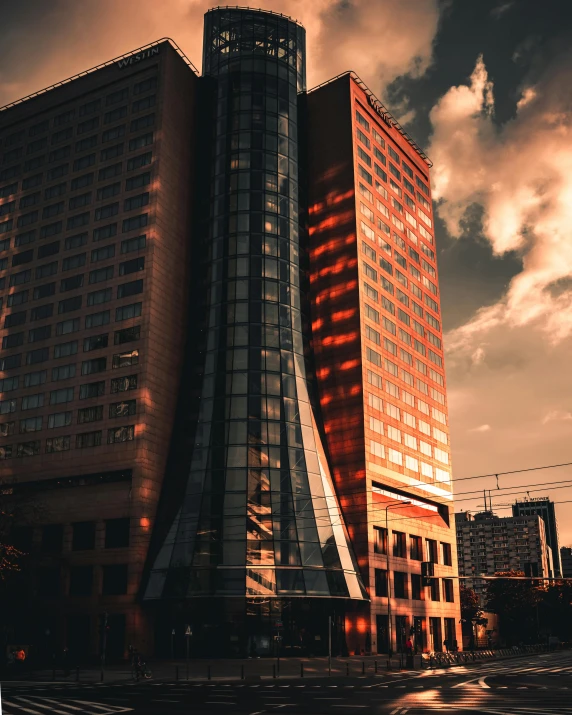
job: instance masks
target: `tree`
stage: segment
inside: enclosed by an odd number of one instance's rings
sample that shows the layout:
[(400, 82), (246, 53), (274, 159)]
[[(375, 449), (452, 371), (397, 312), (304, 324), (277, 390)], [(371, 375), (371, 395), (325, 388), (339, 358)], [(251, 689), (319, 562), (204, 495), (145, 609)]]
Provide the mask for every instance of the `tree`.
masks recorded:
[(526, 575), (521, 571), (513, 570), (494, 574), (497, 578), (489, 582), (486, 594), (486, 608), (499, 615), (499, 631), (502, 639), (510, 646), (526, 642), (536, 642), (538, 638), (538, 617), (537, 608), (542, 599), (543, 591), (531, 581), (513, 578)]
[(470, 647), (475, 648), (475, 625), (487, 625), (488, 621), (483, 615), (480, 603), (480, 598), (473, 589), (462, 586), (460, 588), (460, 598), (462, 627), (463, 635), (470, 638)]

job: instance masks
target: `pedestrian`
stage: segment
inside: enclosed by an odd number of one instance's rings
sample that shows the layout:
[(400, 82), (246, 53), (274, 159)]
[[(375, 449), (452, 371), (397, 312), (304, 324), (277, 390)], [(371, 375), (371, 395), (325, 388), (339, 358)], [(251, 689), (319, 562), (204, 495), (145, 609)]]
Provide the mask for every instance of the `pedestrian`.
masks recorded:
[(446, 638), (443, 642), (444, 648), (445, 648), (445, 652), (448, 653), (449, 651), (449, 642)]
[(410, 655), (413, 653), (413, 644), (410, 636), (408, 638), (405, 645), (407, 654)]

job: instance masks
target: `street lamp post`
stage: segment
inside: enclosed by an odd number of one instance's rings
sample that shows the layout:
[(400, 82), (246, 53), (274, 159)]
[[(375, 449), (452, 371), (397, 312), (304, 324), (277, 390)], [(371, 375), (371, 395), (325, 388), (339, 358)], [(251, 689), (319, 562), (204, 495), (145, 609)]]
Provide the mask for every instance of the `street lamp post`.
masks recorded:
[(387, 590), (387, 603), (388, 625), (388, 655), (390, 659), (392, 656), (392, 638), (391, 615), (391, 588), (390, 567), (389, 552), (390, 548), (389, 541), (388, 518), (388, 510), (393, 506), (397, 507), (411, 504), (411, 501), (405, 501), (393, 502), (385, 506), (386, 541), (386, 568)]

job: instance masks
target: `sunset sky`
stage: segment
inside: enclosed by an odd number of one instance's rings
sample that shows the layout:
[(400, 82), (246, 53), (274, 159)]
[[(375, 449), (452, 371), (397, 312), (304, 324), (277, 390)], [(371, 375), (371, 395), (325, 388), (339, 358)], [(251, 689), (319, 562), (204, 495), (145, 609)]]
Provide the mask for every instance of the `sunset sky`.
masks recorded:
[[(436, 228), (447, 358), (448, 389), (457, 510), (482, 508), (482, 488), (493, 489), (493, 504), (500, 516), (509, 514), (508, 506), (516, 497), (549, 495), (557, 505), (561, 545), (572, 545), (572, 488), (553, 483), (572, 480), (572, 466), (498, 478), (502, 491), (496, 492), (495, 478), (460, 481), (467, 477), (572, 461), (572, 3), (568, 0), (300, 0), (265, 0), (262, 7), (290, 15), (302, 22), (308, 33), (308, 87), (352, 68), (400, 120), (433, 161), (432, 182), (436, 208)], [(24, 0), (4, 4), (0, 29), (0, 106), (161, 37), (172, 37), (200, 71), (203, 13), (213, 4), (202, 0)]]

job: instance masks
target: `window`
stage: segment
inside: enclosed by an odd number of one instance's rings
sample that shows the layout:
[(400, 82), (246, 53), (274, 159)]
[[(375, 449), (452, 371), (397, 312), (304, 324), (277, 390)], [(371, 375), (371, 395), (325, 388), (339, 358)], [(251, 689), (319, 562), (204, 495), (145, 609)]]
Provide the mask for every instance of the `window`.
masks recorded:
[(412, 560), (423, 561), (423, 551), (422, 538), (418, 536), (410, 535), (410, 557)]
[(106, 226), (101, 227), (93, 230), (93, 241), (96, 242), (107, 239), (116, 235), (117, 231), (117, 224), (113, 223)]
[(21, 406), (21, 410), (36, 409), (44, 405), (44, 393), (37, 393), (39, 394), (30, 395), (23, 397)]
[(52, 414), (48, 416), (48, 429), (58, 428), (71, 425), (72, 421), (72, 414), (71, 410), (66, 412), (61, 412)]
[(112, 299), (112, 288), (107, 288), (101, 290), (90, 293), (88, 293), (87, 300), (87, 305), (90, 306), (99, 305), (107, 302)]
[(20, 311), (9, 314), (5, 317), (4, 322), (4, 328), (9, 328), (21, 325), (25, 323), (26, 319), (27, 311)]
[(120, 443), (134, 440), (134, 425), (130, 425), (108, 430), (108, 444), (116, 443)]
[(430, 597), (432, 601), (440, 601), (439, 582), (439, 578), (430, 578)]
[(122, 125), (109, 129), (103, 132), (102, 137), (102, 143), (104, 143), (121, 138), (125, 136), (126, 129), (125, 125)]
[(76, 448), (87, 448), (101, 446), (102, 440), (102, 434), (101, 429), (97, 431), (77, 434), (76, 437)]
[(30, 441), (17, 444), (17, 452), (16, 456), (19, 457), (35, 456), (40, 454), (41, 443), (38, 439), (33, 441)]
[(402, 572), (394, 571), (394, 594), (395, 598), (406, 599), (408, 598), (408, 573)]
[(72, 249), (76, 249), (86, 244), (88, 236), (87, 232), (68, 237), (65, 240), (65, 249), (68, 250)]
[(107, 366), (107, 357), (102, 357), (100, 358), (96, 358), (82, 362), (81, 369), (81, 375), (87, 375), (105, 371)]
[(79, 254), (65, 258), (62, 263), (62, 270), (65, 271), (79, 268), (85, 265), (86, 261), (86, 253), (81, 253), (83, 254)]
[(103, 406), (101, 405), (90, 407), (78, 409), (78, 424), (83, 424), (101, 420), (103, 419)]
[(76, 372), (76, 368), (75, 364), (69, 364), (67, 365), (53, 368), (51, 376), (52, 381), (56, 381), (69, 379), (75, 377)]
[(116, 309), (115, 320), (118, 321), (126, 320), (132, 318), (141, 316), (142, 306), (142, 302), (133, 304), (127, 305)]
[(153, 144), (153, 132), (151, 132), (140, 136), (129, 141), (129, 151), (133, 151), (144, 147)]
[(374, 553), (381, 554), (387, 554), (387, 529), (380, 527), (374, 527)]
[(49, 360), (49, 348), (41, 348), (39, 349), (33, 350), (27, 353), (26, 358), (26, 364), (31, 365), (43, 362)]
[(130, 274), (144, 270), (145, 264), (145, 257), (139, 257), (120, 263), (119, 268), (119, 275), (126, 275)]
[(72, 210), (91, 204), (91, 192), (88, 192), (74, 197), (69, 200), (69, 209)]
[(79, 275), (72, 276), (68, 278), (62, 279), (60, 283), (60, 292), (64, 292), (77, 289), (83, 286), (84, 280), (84, 274), (77, 274)]
[(98, 335), (89, 337), (84, 339), (83, 348), (84, 352), (105, 348), (107, 347), (108, 343), (108, 334)]
[(387, 597), (388, 593), (387, 575), (387, 571), (384, 569), (375, 569), (374, 573), (375, 581), (375, 597)]
[(76, 341), (69, 341), (71, 342), (61, 343), (58, 345), (54, 346), (54, 358), (66, 357), (77, 354), (78, 342)]
[(95, 220), (100, 220), (109, 218), (116, 215), (119, 211), (119, 205), (117, 202), (95, 209)]
[(87, 383), (80, 386), (80, 390), (79, 399), (87, 399), (102, 396), (105, 391), (105, 381), (99, 381), (97, 382)]
[(20, 367), (21, 363), (21, 354), (16, 354), (0, 359), (0, 370), (5, 371), (11, 369)]
[(374, 456), (384, 459), (385, 457), (385, 452), (384, 445), (374, 440), (370, 440), (370, 453)]
[(3, 337), (2, 342), (2, 349), (8, 349), (16, 347), (23, 345), (24, 339), (24, 332), (20, 332), (9, 335)]
[(98, 269), (90, 271), (89, 276), (89, 283), (92, 284), (104, 281), (109, 280), (113, 278), (114, 266), (109, 266), (107, 267)]
[(49, 256), (59, 254), (60, 246), (60, 241), (56, 241), (51, 243), (43, 245), (38, 248), (38, 259), (42, 259)]
[(148, 152), (135, 157), (128, 160), (127, 165), (127, 172), (147, 165), (151, 163), (152, 157), (152, 152)]
[(61, 388), (63, 389), (54, 390), (50, 392), (50, 405), (53, 405), (65, 403), (72, 401), (74, 398), (74, 388)]
[(116, 183), (97, 189), (97, 200), (104, 200), (112, 197), (120, 193), (121, 186), (120, 182), (116, 182)]
[[(36, 229), (28, 231), (15, 236), (14, 245), (15, 247), (19, 247), (31, 243), (35, 242), (36, 238)], [(0, 234), (1, 232), (1, 228), (2, 224), (0, 224)]]
[(106, 105), (108, 106), (128, 98), (129, 94), (129, 88), (125, 87), (112, 93), (106, 97)]
[(412, 600), (424, 600), (425, 595), (422, 578), (421, 574), (411, 574), (411, 584)]
[(128, 547), (130, 542), (130, 518), (117, 518), (115, 519), (109, 519), (105, 521), (105, 548), (117, 548)]
[(137, 389), (138, 385), (138, 375), (131, 375), (125, 377), (115, 378), (111, 380), (111, 393), (115, 393)]
[(11, 399), (9, 400), (4, 400), (0, 401), (0, 414), (8, 414), (16, 411), (17, 399)]
[(442, 553), (443, 559), (443, 564), (446, 566), (452, 566), (452, 553), (451, 544), (443, 542), (441, 542)]
[(443, 585), (443, 595), (444, 601), (449, 602), (454, 602), (453, 579), (444, 578), (442, 579)]
[[(84, 156), (75, 160), (73, 166), (73, 171), (80, 171), (94, 165), (96, 160), (95, 156), (95, 152)], [(80, 132), (80, 125), (78, 125), (78, 135)]]
[(406, 543), (406, 537), (405, 533), (393, 531), (393, 557), (407, 558)]
[(156, 88), (157, 86), (157, 77), (155, 76), (146, 79), (134, 85), (133, 94), (137, 95)]
[(146, 242), (146, 235), (142, 235), (137, 237), (130, 239), (125, 240), (121, 242), (121, 254), (141, 250), (145, 248)]
[(110, 320), (110, 311), (106, 310), (86, 316), (85, 321), (85, 325), (86, 329), (103, 326), (108, 324)]
[(114, 369), (137, 365), (139, 361), (139, 352), (138, 348), (133, 350), (113, 355), (112, 367)]
[(151, 107), (155, 105), (156, 95), (152, 94), (154, 95), (149, 95), (143, 98), (136, 101), (132, 103), (132, 109), (133, 113), (135, 113)]
[(122, 229), (123, 233), (146, 226), (148, 222), (148, 214), (142, 214), (131, 218), (123, 220)]
[(133, 210), (148, 205), (149, 201), (149, 193), (147, 192), (136, 196), (130, 197), (124, 200), (124, 210), (127, 211)]
[(426, 539), (427, 556), (427, 560), (432, 563), (438, 563), (438, 558), (437, 541), (430, 539)]
[(82, 565), (78, 566), (70, 566), (70, 576), (69, 595), (72, 597), (88, 597), (92, 595), (93, 587), (93, 566), (89, 565)]
[(81, 308), (82, 304), (82, 296), (78, 295), (58, 302), (58, 314), (75, 311)]
[(113, 403), (109, 405), (109, 417), (112, 418), (120, 417), (131, 416), (136, 414), (136, 400), (133, 399), (117, 403)]
[(51, 325), (43, 326), (29, 330), (28, 337), (28, 341), (29, 343), (45, 340), (51, 338)]
[(89, 186), (93, 183), (94, 175), (93, 173), (89, 173), (78, 177), (74, 178), (71, 183), (71, 190), (74, 191)]
[(77, 522), (72, 524), (72, 550), (76, 551), (81, 550), (91, 550), (95, 548), (95, 522)]
[(122, 166), (122, 161), (99, 170), (98, 175), (98, 181), (106, 180), (112, 178), (121, 174)]
[[(46, 369), (41, 371), (31, 372), (26, 374), (24, 377), (24, 387), (28, 387), (37, 386), (45, 383), (47, 379), (47, 373)], [(19, 378), (11, 378), (16, 380)], [(6, 382), (7, 378), (3, 381)], [(2, 390), (6, 392), (6, 389)]]
[(16, 273), (14, 273), (10, 276), (9, 285), (11, 287), (24, 284), (31, 280), (31, 270), (27, 268), (27, 270)]
[(119, 565), (115, 564), (111, 565), (103, 566), (102, 596), (107, 596), (127, 594), (128, 568), (126, 564)]
[(70, 164), (66, 163), (52, 168), (48, 170), (47, 175), (47, 180), (49, 181), (66, 176), (69, 170), (69, 165)]
[(67, 451), (70, 449), (70, 436), (58, 436), (60, 437), (48, 438), (46, 441), (46, 453), (54, 453), (58, 452)]
[(26, 433), (38, 431), (42, 429), (42, 417), (41, 416), (37, 417), (33, 417), (20, 420), (20, 427), (19, 429), (20, 433)]
[(113, 110), (109, 111), (104, 114), (104, 123), (111, 123), (123, 118), (127, 115), (128, 109), (127, 105), (124, 105)]
[(128, 191), (148, 185), (150, 182), (151, 176), (150, 172), (144, 172), (144, 173), (134, 176), (126, 180), (126, 190)]

